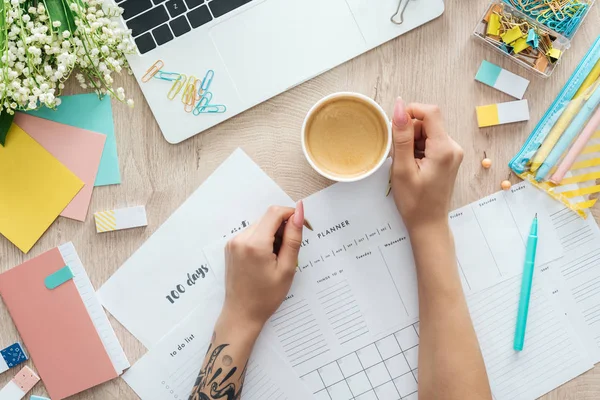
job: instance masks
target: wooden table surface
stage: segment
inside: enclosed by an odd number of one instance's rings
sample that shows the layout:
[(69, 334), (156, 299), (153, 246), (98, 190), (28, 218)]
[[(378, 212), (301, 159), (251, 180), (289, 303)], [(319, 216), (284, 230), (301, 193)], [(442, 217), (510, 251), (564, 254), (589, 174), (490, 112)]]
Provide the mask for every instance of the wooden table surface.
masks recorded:
[[(357, 91), (372, 97), (390, 114), (396, 97), (400, 95), (407, 101), (439, 104), (445, 117), (449, 132), (465, 149), (465, 158), (459, 173), (452, 206), (458, 207), (499, 190), (499, 183), (510, 175), (507, 163), (518, 150), (600, 32), (600, 6), (595, 6), (577, 35), (572, 46), (550, 79), (537, 77), (472, 39), (471, 34), (488, 1), (455, 0), (446, 2), (446, 11), (440, 18), (264, 103), (210, 130), (177, 145), (170, 145), (164, 139), (134, 79), (126, 75), (116, 80), (136, 102), (135, 110), (113, 102), (122, 185), (95, 188), (89, 214), (85, 224), (60, 217), (26, 256), (4, 238), (0, 236), (0, 273), (67, 241), (73, 241), (95, 287), (99, 288), (123, 263), (217, 167), (236, 147), (242, 147), (293, 199), (300, 199), (332, 184), (312, 171), (304, 158), (300, 146), (300, 127), (307, 110), (321, 97), (336, 91)], [(525, 97), (529, 100), (531, 118), (530, 122), (484, 129), (477, 128), (475, 106), (513, 100), (509, 96), (474, 81), (474, 77), (483, 58), (532, 80)], [(101, 234), (95, 233), (92, 212), (133, 205), (146, 205), (149, 223), (147, 228)], [(596, 368), (543, 397), (547, 400), (566, 399), (600, 399), (600, 368)], [(71, 398), (83, 400), (137, 399), (135, 393), (119, 378)], [(111, 318), (120, 340), (132, 365), (147, 351), (132, 335)], [(0, 348), (20, 339), (4, 305), (0, 303)], [(485, 151), (493, 161), (492, 170), (483, 170), (479, 165)], [(0, 376), (0, 388), (15, 374), (14, 369)], [(44, 385), (38, 385), (32, 393), (45, 395)], [(71, 93), (81, 92), (71, 81)]]

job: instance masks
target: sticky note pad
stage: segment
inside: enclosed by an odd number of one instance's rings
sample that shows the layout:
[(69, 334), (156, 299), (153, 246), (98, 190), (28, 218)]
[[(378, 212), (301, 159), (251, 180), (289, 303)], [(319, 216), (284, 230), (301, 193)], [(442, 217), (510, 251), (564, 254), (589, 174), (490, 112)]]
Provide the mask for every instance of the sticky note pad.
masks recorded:
[(120, 174), (111, 101), (109, 96), (99, 99), (95, 93), (67, 96), (61, 96), (61, 104), (55, 111), (44, 107), (34, 111), (28, 111), (27, 114), (53, 121), (106, 135), (106, 139), (99, 167), (94, 186), (100, 186), (122, 183)]
[(477, 73), (475, 79), (480, 82), (492, 87), (498, 90), (518, 99), (522, 99), (529, 85), (530, 81), (485, 60), (483, 60)]
[(136, 206), (138, 207), (133, 207), (107, 211), (101, 212), (97, 212), (94, 214), (96, 225), (96, 229), (98, 233), (138, 227), (147, 226), (147, 218), (145, 208), (144, 206)]
[(0, 351), (0, 373), (4, 372), (11, 368), (16, 366), (27, 360), (28, 358), (21, 344), (17, 342), (1, 350)]
[(84, 185), (82, 181), (18, 126), (14, 123), (9, 130), (5, 146), (0, 146), (0, 233), (13, 243), (22, 251), (27, 253), (63, 210), (71, 201)]
[(525, 121), (529, 120), (529, 109), (527, 100), (521, 100), (519, 101), (508, 102), (476, 107), (479, 128), (511, 123)]
[(7, 385), (0, 390), (0, 400), (20, 400), (39, 382), (40, 378), (29, 367), (24, 366)]
[(105, 142), (106, 136), (98, 133), (47, 120), (22, 113), (16, 113), (14, 123), (22, 129), (84, 182), (85, 186), (81, 190), (62, 212), (61, 216), (81, 221), (85, 221), (91, 200), (94, 183), (98, 170)]

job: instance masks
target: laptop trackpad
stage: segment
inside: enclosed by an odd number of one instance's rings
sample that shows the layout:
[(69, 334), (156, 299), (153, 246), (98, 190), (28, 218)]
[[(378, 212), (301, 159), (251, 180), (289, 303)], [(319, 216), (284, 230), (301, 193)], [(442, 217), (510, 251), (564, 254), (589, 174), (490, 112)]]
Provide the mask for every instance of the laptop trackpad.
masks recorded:
[(263, 101), (295, 85), (358, 55), (366, 49), (366, 44), (345, 0), (267, 0), (217, 25), (211, 29), (210, 34), (242, 98), (253, 105)]

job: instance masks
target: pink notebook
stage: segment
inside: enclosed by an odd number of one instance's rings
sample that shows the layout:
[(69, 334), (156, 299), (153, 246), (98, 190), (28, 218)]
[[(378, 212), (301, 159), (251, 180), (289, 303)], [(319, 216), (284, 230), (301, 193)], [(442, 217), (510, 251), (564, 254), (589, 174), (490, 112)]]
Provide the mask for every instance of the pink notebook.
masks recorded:
[[(75, 249), (69, 244), (53, 249), (0, 275), (0, 295), (5, 303), (41, 378), (52, 400), (62, 399), (117, 377), (117, 372), (86, 306), (76, 283), (78, 269), (72, 268), (75, 278), (69, 279), (53, 289), (48, 289), (45, 279), (67, 265), (63, 257), (66, 250)], [(75, 253), (76, 260), (73, 265), (79, 260)]]

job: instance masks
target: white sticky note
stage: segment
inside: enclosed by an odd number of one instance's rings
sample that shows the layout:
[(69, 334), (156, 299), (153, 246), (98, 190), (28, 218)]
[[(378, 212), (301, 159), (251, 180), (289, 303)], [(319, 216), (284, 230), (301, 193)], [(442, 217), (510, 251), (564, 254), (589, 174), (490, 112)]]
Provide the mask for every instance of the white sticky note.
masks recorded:
[(134, 207), (98, 212), (94, 214), (97, 232), (99, 233), (145, 226), (147, 226), (147, 220), (146, 211), (144, 206), (138, 206)]
[(498, 117), (501, 124), (513, 123), (515, 122), (528, 121), (530, 118), (529, 112), (528, 101), (526, 100), (520, 100), (522, 101), (517, 101), (501, 103), (497, 103), (498, 113)]

